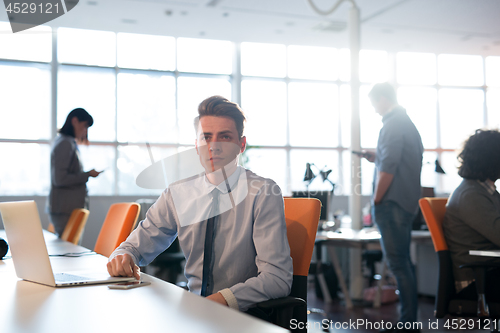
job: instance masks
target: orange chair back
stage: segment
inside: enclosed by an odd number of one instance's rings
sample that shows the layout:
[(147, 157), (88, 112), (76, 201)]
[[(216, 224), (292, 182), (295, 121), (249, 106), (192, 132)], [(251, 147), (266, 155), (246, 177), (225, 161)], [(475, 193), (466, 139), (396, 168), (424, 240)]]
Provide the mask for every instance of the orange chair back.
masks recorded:
[(70, 217), (62, 235), (61, 239), (72, 243), (78, 245), (79, 242), (89, 215), (89, 210), (82, 208), (74, 209)]
[(313, 252), (320, 214), (321, 207), (321, 203), (318, 199), (312, 198), (284, 198), (284, 205), (288, 239), (290, 247), (291, 255), (293, 262), (293, 275), (307, 276)]
[(442, 225), (444, 218), (446, 210), (447, 198), (436, 198), (426, 197), (419, 200), (419, 204), (423, 215), (430, 232), (431, 236), (434, 246), (436, 252), (448, 250), (448, 247), (444, 235)]
[(140, 205), (134, 202), (128, 203), (118, 203), (111, 205), (109, 209), (96, 242), (94, 249), (95, 252), (105, 256), (109, 257), (114, 250), (125, 240), (136, 226), (138, 217), (140, 212)]

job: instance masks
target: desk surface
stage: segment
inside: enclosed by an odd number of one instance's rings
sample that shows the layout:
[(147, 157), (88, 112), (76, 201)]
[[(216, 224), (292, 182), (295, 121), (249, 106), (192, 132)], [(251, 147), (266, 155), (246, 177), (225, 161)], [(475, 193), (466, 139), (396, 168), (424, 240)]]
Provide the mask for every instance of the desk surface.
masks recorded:
[[(379, 243), (381, 236), (377, 228), (366, 228), (359, 230), (355, 230), (348, 228), (341, 228), (336, 231), (321, 231), (317, 233), (316, 238), (316, 242), (325, 242), (338, 243), (340, 247), (341, 245), (339, 244), (346, 243), (346, 244), (350, 243), (353, 245), (357, 243)], [(425, 240), (430, 239), (430, 231), (420, 230), (413, 230), (412, 233), (412, 241), (421, 240)]]
[(470, 250), (469, 253), (471, 255), (479, 256), (496, 257), (500, 257), (500, 250), (488, 251)]
[[(0, 309), (0, 332), (32, 333), (59, 332), (132, 332), (136, 331), (151, 332), (212, 332), (217, 333), (252, 332), (288, 332), (283, 329), (200, 297), (174, 285), (142, 273), (142, 279), (151, 282), (150, 286), (127, 290), (109, 290), (106, 285), (99, 285), (55, 288), (17, 279), (11, 259), (0, 261), (0, 292), (1, 296)], [(106, 271), (107, 258), (100, 255), (86, 255), (79, 257), (50, 257), (54, 272), (63, 271), (96, 270)], [(49, 254), (89, 251), (87, 249), (60, 240), (50, 233), (44, 233)], [(0, 230), (0, 237), (6, 238), (4, 231)]]

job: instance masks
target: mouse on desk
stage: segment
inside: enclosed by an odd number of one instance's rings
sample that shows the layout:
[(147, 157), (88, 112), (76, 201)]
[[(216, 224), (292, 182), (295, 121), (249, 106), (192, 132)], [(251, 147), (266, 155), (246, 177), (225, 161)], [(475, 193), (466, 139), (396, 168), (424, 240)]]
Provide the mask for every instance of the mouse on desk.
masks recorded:
[(343, 232), (339, 229), (337, 229), (336, 231), (337, 233), (341, 233)]
[(0, 238), (0, 259), (1, 261), (6, 254), (7, 254), (8, 250), (8, 245), (6, 241), (2, 238)]

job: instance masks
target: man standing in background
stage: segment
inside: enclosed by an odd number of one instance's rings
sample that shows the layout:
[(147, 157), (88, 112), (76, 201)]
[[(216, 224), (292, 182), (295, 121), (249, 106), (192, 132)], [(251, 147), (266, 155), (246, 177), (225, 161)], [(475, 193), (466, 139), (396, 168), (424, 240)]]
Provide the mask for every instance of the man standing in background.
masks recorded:
[(379, 135), (376, 152), (364, 152), (363, 156), (369, 161), (375, 163), (374, 188), (372, 200), (372, 216), (380, 231), (382, 248), (387, 262), (397, 281), (400, 299), (401, 309), (399, 322), (390, 329), (383, 332), (418, 332), (417, 325), (417, 311), (418, 307), (416, 278), (413, 265), (410, 257), (410, 249), (412, 224), (418, 207), (418, 201), (421, 195), (420, 177), (422, 164), (423, 148), (420, 134), (404, 109), (398, 104), (395, 89), (388, 83), (375, 84), (369, 94), (372, 105), (378, 114), (382, 116), (383, 126)]

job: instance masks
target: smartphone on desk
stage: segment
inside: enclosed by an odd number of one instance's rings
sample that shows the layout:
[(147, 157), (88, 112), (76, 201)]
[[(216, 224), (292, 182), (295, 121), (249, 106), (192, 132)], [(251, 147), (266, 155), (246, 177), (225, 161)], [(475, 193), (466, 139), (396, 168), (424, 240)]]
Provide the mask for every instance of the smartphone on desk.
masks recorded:
[(131, 289), (149, 285), (151, 284), (151, 282), (143, 281), (134, 281), (130, 282), (120, 283), (108, 285), (108, 288), (111, 289)]

